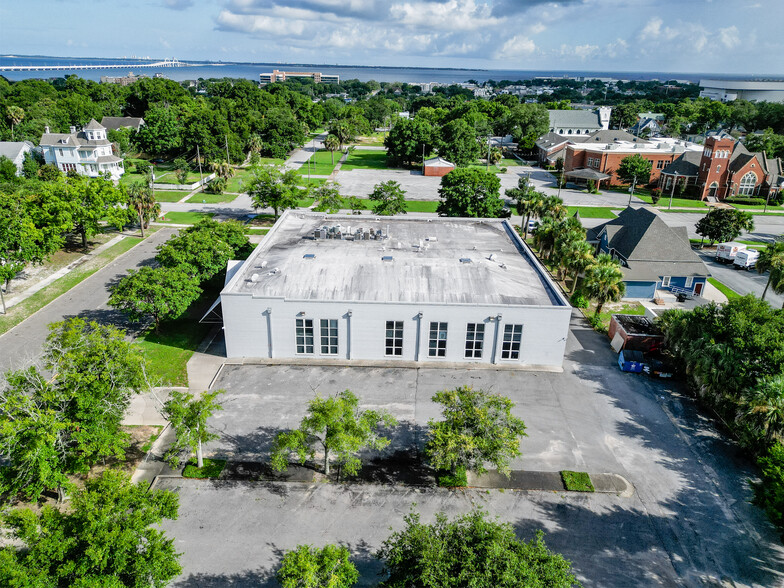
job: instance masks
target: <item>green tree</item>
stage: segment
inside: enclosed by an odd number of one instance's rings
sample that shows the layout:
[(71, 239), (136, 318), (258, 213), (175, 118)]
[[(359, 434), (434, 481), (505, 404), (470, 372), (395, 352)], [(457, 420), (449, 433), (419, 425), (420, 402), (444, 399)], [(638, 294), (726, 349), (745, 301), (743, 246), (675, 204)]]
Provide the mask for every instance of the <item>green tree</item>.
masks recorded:
[(187, 182), (190, 171), (190, 167), (186, 159), (179, 157), (173, 161), (173, 163), (175, 174), (180, 185), (181, 184), (186, 184)]
[(764, 300), (769, 287), (773, 285), (774, 291), (778, 293), (784, 290), (784, 241), (778, 241), (769, 245), (761, 251), (756, 264), (757, 271), (761, 274), (769, 272), (768, 280), (760, 300)]
[(276, 574), (276, 578), (283, 588), (350, 588), (355, 585), (359, 578), (358, 572), (350, 560), (350, 552), (345, 546), (327, 545), (320, 549), (307, 545), (298, 545), (295, 549), (286, 553)]
[(308, 413), (302, 420), (298, 429), (288, 432), (280, 432), (275, 439), (271, 457), (271, 466), (279, 472), (288, 468), (290, 453), (295, 452), (299, 463), (304, 464), (307, 459), (315, 459), (317, 445), (322, 449), (324, 474), (329, 475), (333, 455), (343, 471), (350, 475), (356, 475), (361, 465), (361, 461), (357, 454), (364, 449), (381, 450), (389, 444), (389, 439), (378, 434), (382, 427), (391, 427), (397, 424), (396, 420), (385, 411), (359, 410), (359, 399), (351, 391), (347, 390), (327, 398), (317, 396), (309, 402)]
[(0, 181), (10, 182), (16, 179), (17, 169), (16, 165), (9, 158), (5, 156), (0, 156)]
[(128, 207), (134, 211), (138, 218), (140, 226), (141, 235), (144, 239), (144, 230), (151, 220), (157, 218), (161, 210), (160, 204), (155, 201), (153, 190), (142, 181), (135, 181), (128, 188), (128, 198), (127, 196)]
[(428, 421), (429, 432), (425, 452), (432, 466), (439, 470), (448, 470), (454, 474), (460, 469), (470, 469), (478, 473), (486, 473), (485, 463), (493, 464), (502, 474), (509, 476), (510, 471), (509, 464), (511, 460), (521, 455), (520, 440), (526, 435), (524, 422), (510, 413), (515, 404), (508, 398), (466, 386), (461, 386), (453, 390), (447, 390), (436, 393), (431, 399), (442, 406), (442, 421)]
[(532, 149), (537, 139), (549, 130), (549, 115), (546, 107), (541, 104), (520, 103), (512, 108), (498, 131), (511, 134), (522, 149)]
[(712, 208), (707, 214), (696, 223), (696, 232), (704, 238), (709, 239), (710, 243), (731, 241), (736, 238), (744, 231), (751, 231), (755, 228), (752, 213), (736, 209)]
[(307, 192), (298, 186), (299, 178), (294, 170), (283, 170), (271, 165), (251, 167), (252, 178), (249, 183), (248, 192), (255, 209), (264, 208), (273, 208), (276, 220), (280, 211), (297, 207), (300, 199)]
[(175, 552), (174, 543), (157, 526), (164, 519), (177, 519), (178, 497), (174, 492), (162, 490), (147, 490), (146, 486), (133, 484), (127, 475), (116, 470), (107, 470), (100, 477), (86, 480), (84, 489), (75, 494), (71, 509), (63, 511), (46, 505), (38, 512), (27, 509), (17, 509), (4, 517), (4, 525), (13, 541), (0, 549), (0, 585), (23, 587), (93, 587), (118, 588), (123, 586), (163, 588), (180, 573), (179, 554)]
[(373, 191), (368, 197), (372, 204), (372, 212), (377, 215), (388, 216), (399, 214), (406, 214), (405, 196), (406, 192), (401, 188), (399, 183), (392, 180), (376, 184)]
[(314, 193), (315, 203), (313, 210), (319, 212), (327, 212), (331, 214), (335, 214), (339, 212), (344, 205), (343, 199), (340, 193), (340, 185), (335, 182), (330, 184), (324, 184), (316, 189)]
[(347, 200), (346, 199), (346, 204), (351, 211), (351, 214), (362, 214), (362, 211), (366, 209), (365, 201), (357, 196), (349, 196)]
[(442, 178), (439, 190), (440, 201), (437, 208), (437, 212), (440, 216), (461, 217), (507, 217), (509, 212), (504, 210), (504, 201), (499, 197), (500, 181), (496, 174), (489, 173), (483, 170), (472, 168), (454, 169)]
[[(586, 242), (586, 231), (581, 227), (560, 231), (556, 238), (554, 244), (552, 259), (556, 264), (558, 268), (558, 275), (559, 279), (564, 280), (570, 267), (570, 262), (578, 251), (583, 250), (582, 244)], [(586, 264), (583, 269), (587, 268)]]
[(633, 187), (639, 184), (646, 184), (649, 180), (652, 168), (652, 162), (646, 159), (640, 154), (626, 157), (622, 159), (616, 172), (616, 174), (619, 178)]
[(584, 240), (571, 241), (564, 253), (564, 262), (565, 268), (573, 273), (573, 278), (571, 294), (575, 292), (578, 281), (579, 274), (584, 271), (595, 262), (594, 251), (594, 247)]
[(228, 162), (224, 161), (222, 162), (216, 162), (211, 164), (211, 168), (218, 178), (222, 178), (227, 180), (233, 177), (236, 173), (234, 167)]
[(331, 156), (331, 162), (334, 166), (334, 152), (340, 150), (341, 146), (340, 141), (337, 136), (333, 134), (329, 134), (324, 141), (324, 147), (330, 152)]
[(164, 267), (180, 269), (188, 275), (201, 282), (209, 279), (226, 269), (227, 263), (232, 258), (233, 250), (228, 244), (221, 240), (217, 240), (206, 232), (197, 231), (170, 238), (167, 242), (158, 247), (157, 261)]
[(195, 224), (183, 230), (182, 234), (198, 233), (207, 234), (213, 239), (222, 241), (229, 245), (232, 251), (232, 259), (241, 260), (246, 258), (252, 252), (253, 247), (250, 243), (247, 235), (245, 235), (245, 225), (238, 221), (232, 220), (219, 222), (209, 218), (203, 218)]
[[(548, 196), (542, 199), (540, 214), (540, 218), (550, 218), (557, 221), (560, 221), (564, 219), (568, 213), (568, 209), (564, 204), (562, 199), (556, 196)], [(576, 228), (579, 228), (579, 224)]]
[(159, 333), (160, 321), (178, 318), (185, 312), (192, 302), (198, 298), (202, 291), (196, 279), (190, 276), (178, 267), (169, 268), (165, 267), (157, 268), (143, 267), (138, 270), (130, 270), (112, 289), (108, 304), (122, 311), (130, 320), (138, 322), (149, 316), (153, 319), (156, 333)]
[(604, 304), (609, 301), (618, 301), (623, 297), (625, 290), (624, 278), (619, 261), (604, 252), (597, 256), (595, 263), (586, 268), (583, 288), (587, 296), (597, 302), (595, 316), (599, 316)]
[(174, 467), (178, 467), (181, 462), (181, 457), (184, 452), (195, 452), (197, 457), (197, 468), (203, 468), (202, 444), (218, 438), (217, 434), (210, 432), (207, 426), (207, 421), (215, 412), (224, 409), (216, 397), (226, 391), (220, 390), (209, 392), (203, 392), (197, 400), (189, 393), (172, 390), (169, 398), (164, 404), (162, 414), (171, 424), (176, 436), (175, 440), (166, 454), (166, 460)]
[(183, 129), (182, 124), (174, 107), (164, 106), (155, 106), (143, 112), (145, 123), (138, 131), (134, 140), (143, 151), (155, 157), (165, 157), (173, 153), (182, 146), (182, 135)]
[(387, 148), (387, 157), (396, 164), (411, 165), (421, 164), (424, 157), (433, 151), (437, 142), (437, 136), (433, 126), (430, 122), (418, 116), (413, 119), (398, 119), (388, 133), (384, 143)]
[(475, 510), (450, 522), (444, 513), (437, 513), (432, 524), (423, 524), (418, 514), (412, 513), (405, 517), (406, 526), (386, 539), (376, 556), (384, 562), (382, 588), (407, 588), (413, 586), (499, 588), (569, 588), (580, 585), (571, 570), (571, 564), (559, 554), (551, 552), (545, 545), (541, 531), (529, 542), (519, 540), (511, 524), (490, 520), (482, 510)]
[(769, 443), (773, 443), (776, 437), (784, 437), (784, 373), (775, 375), (763, 377), (756, 384), (745, 396), (744, 416), (760, 433)]
[(438, 145), (438, 151), (440, 155), (459, 166), (464, 166), (477, 161), (482, 149), (477, 139), (476, 130), (463, 119), (459, 118), (449, 122), (442, 127), (440, 133), (440, 139)]
[(149, 389), (145, 361), (135, 345), (125, 340), (125, 333), (116, 328), (74, 318), (50, 325), (50, 333), (43, 348), (43, 366), (51, 376), (46, 378), (36, 367), (6, 374), (4, 387), (0, 391), (0, 450), (10, 463), (0, 472), (3, 491), (15, 494), (22, 492), (30, 499), (35, 499), (46, 489), (57, 489), (61, 500), (68, 485), (66, 474), (85, 473), (93, 463), (107, 456), (123, 458), (128, 436), (120, 427), (132, 395)]
[(84, 176), (64, 178), (66, 197), (71, 205), (71, 213), (74, 223), (74, 231), (81, 236), (83, 248), (87, 249), (87, 238), (91, 237), (99, 232), (101, 221), (112, 214), (113, 210), (127, 204), (127, 195), (121, 190), (115, 187), (111, 181), (103, 178), (88, 178)]

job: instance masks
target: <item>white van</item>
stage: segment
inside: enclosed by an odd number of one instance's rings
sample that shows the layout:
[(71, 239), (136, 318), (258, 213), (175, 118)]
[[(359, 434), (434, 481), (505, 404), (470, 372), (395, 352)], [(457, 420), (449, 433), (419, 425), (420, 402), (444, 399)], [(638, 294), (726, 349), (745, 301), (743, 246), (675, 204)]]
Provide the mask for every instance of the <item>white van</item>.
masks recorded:
[(746, 250), (747, 246), (744, 244), (736, 242), (728, 242), (717, 245), (716, 258), (718, 262), (729, 264), (733, 262), (738, 252)]
[(733, 262), (734, 267), (737, 269), (746, 269), (747, 271), (753, 269), (756, 265), (759, 255), (759, 251), (752, 249), (747, 249), (737, 253)]

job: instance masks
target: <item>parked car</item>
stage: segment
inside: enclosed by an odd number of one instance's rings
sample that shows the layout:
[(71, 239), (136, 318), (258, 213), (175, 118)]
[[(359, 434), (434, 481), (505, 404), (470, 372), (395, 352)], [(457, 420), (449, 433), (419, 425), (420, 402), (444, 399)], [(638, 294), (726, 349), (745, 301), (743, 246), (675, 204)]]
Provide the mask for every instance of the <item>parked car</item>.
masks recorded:
[(538, 228), (539, 224), (540, 224), (538, 220), (534, 220), (532, 219), (528, 221), (528, 232), (531, 232)]
[(759, 251), (752, 249), (746, 249), (737, 253), (733, 262), (733, 266), (737, 269), (745, 269), (748, 271), (755, 267), (759, 256)]
[(725, 243), (717, 244), (716, 257), (716, 261), (727, 264), (733, 263), (736, 256), (739, 252), (746, 250), (746, 245), (738, 242), (729, 242)]

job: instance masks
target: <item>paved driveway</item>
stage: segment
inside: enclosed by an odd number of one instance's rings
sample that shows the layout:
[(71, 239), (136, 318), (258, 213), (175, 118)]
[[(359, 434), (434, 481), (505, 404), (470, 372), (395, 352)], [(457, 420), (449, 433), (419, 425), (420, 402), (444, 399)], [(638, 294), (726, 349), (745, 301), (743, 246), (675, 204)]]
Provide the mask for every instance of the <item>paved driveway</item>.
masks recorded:
[(739, 585), (774, 586), (784, 581), (784, 548), (760, 511), (748, 504), (750, 493), (745, 481), (752, 472), (735, 449), (695, 412), (691, 402), (670, 385), (619, 372), (606, 340), (574, 319), (563, 374), (495, 370), (397, 369), (290, 366), (227, 366), (215, 386), (228, 389), (224, 410), (210, 422), (222, 438), (206, 448), (210, 453), (246, 460), (263, 460), (276, 431), (296, 425), (314, 389), (326, 395), (349, 387), (361, 396), (365, 406), (383, 407), (396, 415), (403, 425), (393, 434), (393, 448), (422, 447), (426, 422), (439, 413), (429, 399), (434, 391), (467, 383), (509, 395), (529, 429), (515, 468), (550, 471), (569, 469), (622, 474), (637, 490), (632, 498), (528, 492), (416, 490), (399, 486), (167, 481), (164, 486), (180, 490), (180, 518), (164, 526), (177, 538), (177, 549), (184, 552), (182, 586), (264, 585), (281, 550), (303, 543), (347, 542), (360, 559), (364, 585), (372, 585), (378, 565), (369, 555), (414, 503), (428, 521), (440, 509), (452, 514), (480, 505), (515, 525), (526, 539), (538, 528), (546, 530), (548, 544), (571, 559), (581, 579), (589, 586), (704, 585), (703, 580), (730, 577)]
[[(755, 269), (748, 271), (735, 269), (733, 265), (726, 265), (715, 261), (715, 251), (708, 252), (702, 251), (700, 255), (714, 278), (720, 281), (735, 291), (741, 294), (753, 293), (757, 298), (761, 297), (770, 274), (759, 274)], [(766, 300), (775, 308), (781, 308), (784, 303), (784, 297), (768, 289)]]

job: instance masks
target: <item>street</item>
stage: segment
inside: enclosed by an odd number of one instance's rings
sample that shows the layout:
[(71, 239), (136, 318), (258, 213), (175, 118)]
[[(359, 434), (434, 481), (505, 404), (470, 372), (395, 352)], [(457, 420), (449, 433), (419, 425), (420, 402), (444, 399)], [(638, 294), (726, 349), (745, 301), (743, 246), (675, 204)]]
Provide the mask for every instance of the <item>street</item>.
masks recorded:
[(127, 323), (120, 313), (108, 307), (109, 286), (125, 275), (129, 269), (134, 269), (150, 263), (156, 254), (156, 248), (176, 232), (176, 229), (162, 228), (129, 251), (95, 273), (0, 337), (0, 374), (10, 369), (19, 370), (36, 361), (40, 354), (42, 345), (48, 334), (48, 324), (70, 317), (78, 316), (86, 319), (123, 325)]

